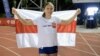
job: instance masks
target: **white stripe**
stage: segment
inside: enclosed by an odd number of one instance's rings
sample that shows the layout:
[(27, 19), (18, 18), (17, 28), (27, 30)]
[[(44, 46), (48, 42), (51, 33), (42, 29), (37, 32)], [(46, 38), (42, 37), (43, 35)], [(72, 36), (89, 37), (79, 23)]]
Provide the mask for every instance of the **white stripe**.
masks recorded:
[(76, 40), (76, 34), (74, 33), (59, 33), (57, 34), (58, 40), (58, 45), (61, 46), (75, 46)]
[(31, 47), (37, 47), (38, 41), (38, 39), (37, 34), (33, 33), (19, 33), (21, 34), (16, 34), (16, 37), (18, 48)]
[[(36, 18), (41, 16), (43, 13), (44, 12), (32, 10), (20, 9), (15, 10), (17, 11), (20, 16), (24, 19), (36, 19)], [(76, 12), (76, 10), (68, 10), (64, 11), (59, 11), (53, 12), (52, 16), (55, 16), (62, 20), (67, 20), (71, 18)]]
[[(38, 43), (38, 38), (36, 33), (18, 33), (20, 34), (16, 34), (17, 44), (19, 48), (32, 47), (37, 47), (35, 48), (40, 47), (43, 46), (43, 45), (40, 45), (39, 47)], [(58, 38), (58, 46), (75, 46), (76, 40), (76, 34), (74, 33), (59, 33), (57, 34)], [(48, 46), (46, 45), (44, 45), (46, 47)], [(49, 46), (51, 46), (50, 44)], [(48, 42), (48, 44), (49, 44), (49, 43)]]

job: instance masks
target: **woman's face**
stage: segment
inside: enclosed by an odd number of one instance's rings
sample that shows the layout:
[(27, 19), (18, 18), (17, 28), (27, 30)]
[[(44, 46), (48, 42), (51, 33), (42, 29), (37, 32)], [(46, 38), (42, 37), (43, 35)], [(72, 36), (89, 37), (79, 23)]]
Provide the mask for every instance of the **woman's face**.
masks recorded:
[(54, 9), (53, 5), (48, 4), (47, 6), (46, 4), (46, 7), (44, 9), (45, 14), (47, 15), (51, 15), (53, 13)]

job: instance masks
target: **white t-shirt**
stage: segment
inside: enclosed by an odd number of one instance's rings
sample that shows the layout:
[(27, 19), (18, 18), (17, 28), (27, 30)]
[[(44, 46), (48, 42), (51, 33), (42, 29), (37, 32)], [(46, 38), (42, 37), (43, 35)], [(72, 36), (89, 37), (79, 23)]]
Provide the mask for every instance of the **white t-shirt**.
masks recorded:
[(56, 17), (52, 17), (49, 19), (45, 19), (45, 18), (41, 16), (41, 17), (36, 18), (38, 19), (33, 20), (33, 23), (37, 25), (38, 31), (37, 35), (38, 33), (38, 37), (39, 43), (38, 41), (39, 47), (46, 47), (57, 46), (57, 27), (56, 29), (57, 25), (58, 24), (62, 21)]

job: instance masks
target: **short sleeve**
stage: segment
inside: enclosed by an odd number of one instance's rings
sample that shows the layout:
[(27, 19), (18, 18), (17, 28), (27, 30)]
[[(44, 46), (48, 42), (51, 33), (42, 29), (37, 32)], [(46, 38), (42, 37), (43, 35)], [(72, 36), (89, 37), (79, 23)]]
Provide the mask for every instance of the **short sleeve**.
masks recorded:
[(57, 17), (55, 17), (55, 21), (58, 25), (59, 24), (61, 23), (61, 19), (60, 19)]

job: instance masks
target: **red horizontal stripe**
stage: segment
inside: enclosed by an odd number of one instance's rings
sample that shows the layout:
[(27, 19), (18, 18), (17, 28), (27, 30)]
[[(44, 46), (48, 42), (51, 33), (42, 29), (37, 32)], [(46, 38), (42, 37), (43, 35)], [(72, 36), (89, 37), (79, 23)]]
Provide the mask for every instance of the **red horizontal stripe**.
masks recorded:
[[(37, 26), (35, 25), (24, 25), (18, 20), (16, 20), (16, 33), (36, 33), (37, 31)], [(76, 21), (73, 21), (73, 22), (67, 25), (63, 24), (59, 24), (57, 27), (57, 32), (64, 33), (62, 32), (67, 32), (72, 33), (76, 32)]]

